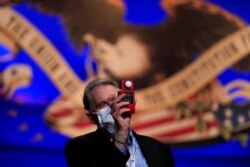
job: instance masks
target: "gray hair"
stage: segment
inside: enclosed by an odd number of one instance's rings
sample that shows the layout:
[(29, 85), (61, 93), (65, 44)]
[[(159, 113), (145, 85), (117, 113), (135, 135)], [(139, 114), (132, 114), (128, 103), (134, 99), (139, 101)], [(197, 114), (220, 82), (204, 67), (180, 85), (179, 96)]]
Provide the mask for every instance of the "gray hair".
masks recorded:
[(97, 78), (89, 82), (85, 88), (84, 93), (83, 100), (84, 108), (90, 112), (92, 111), (90, 111), (91, 99), (90, 101), (91, 97), (91, 91), (96, 87), (100, 85), (112, 85), (118, 88), (119, 88), (118, 82), (113, 79), (107, 78), (100, 79), (102, 78)]

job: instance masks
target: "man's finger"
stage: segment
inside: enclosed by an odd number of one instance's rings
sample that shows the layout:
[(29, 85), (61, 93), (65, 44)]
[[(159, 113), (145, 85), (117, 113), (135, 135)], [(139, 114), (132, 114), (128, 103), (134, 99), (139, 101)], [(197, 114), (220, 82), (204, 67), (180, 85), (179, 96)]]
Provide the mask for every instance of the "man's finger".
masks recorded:
[(114, 103), (117, 103), (122, 101), (125, 95), (124, 93), (120, 94), (114, 101)]
[(118, 108), (122, 108), (124, 106), (128, 105), (130, 103), (126, 101), (122, 101), (122, 102), (116, 104), (117, 109)]

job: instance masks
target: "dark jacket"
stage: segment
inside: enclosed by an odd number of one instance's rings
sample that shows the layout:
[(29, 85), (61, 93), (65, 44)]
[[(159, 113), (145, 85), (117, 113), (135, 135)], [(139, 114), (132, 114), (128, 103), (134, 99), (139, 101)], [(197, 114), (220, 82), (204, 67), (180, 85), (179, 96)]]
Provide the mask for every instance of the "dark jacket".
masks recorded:
[[(125, 154), (121, 153), (119, 149), (115, 146), (113, 142), (110, 141), (108, 136), (99, 129), (97, 131), (84, 135), (75, 138), (70, 140), (66, 143), (65, 150), (65, 154), (69, 167), (124, 167), (129, 157), (129, 153)], [(170, 148), (166, 145), (152, 138), (136, 134), (134, 131), (133, 134), (137, 140), (144, 156), (149, 167), (173, 167), (174, 165), (173, 159)]]

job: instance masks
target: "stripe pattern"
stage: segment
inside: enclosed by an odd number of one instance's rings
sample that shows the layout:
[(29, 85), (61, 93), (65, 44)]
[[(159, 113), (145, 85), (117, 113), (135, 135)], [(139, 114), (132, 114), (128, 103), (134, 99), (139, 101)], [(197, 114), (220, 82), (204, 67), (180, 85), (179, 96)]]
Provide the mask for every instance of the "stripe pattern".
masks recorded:
[[(219, 134), (219, 122), (217, 118), (213, 112), (205, 112), (201, 115), (192, 115), (188, 117), (178, 118), (176, 113), (177, 112), (165, 109), (167, 110), (160, 110), (140, 112), (136, 112), (133, 116), (132, 123), (132, 127), (137, 133), (153, 137), (167, 143), (178, 143), (198, 141), (205, 140), (217, 137)], [(46, 119), (54, 123), (54, 128), (60, 132), (68, 135), (71, 137), (73, 137), (90, 132), (95, 130), (96, 126), (93, 124), (86, 118), (80, 121), (75, 116), (79, 109), (73, 109), (75, 106), (74, 105), (70, 106), (66, 99), (62, 99), (57, 105), (54, 104), (52, 108), (46, 112)], [(206, 129), (202, 131), (198, 130), (197, 126), (199, 118), (203, 119), (206, 126)], [(82, 116), (82, 111), (78, 114)], [(66, 121), (69, 124), (65, 124)]]

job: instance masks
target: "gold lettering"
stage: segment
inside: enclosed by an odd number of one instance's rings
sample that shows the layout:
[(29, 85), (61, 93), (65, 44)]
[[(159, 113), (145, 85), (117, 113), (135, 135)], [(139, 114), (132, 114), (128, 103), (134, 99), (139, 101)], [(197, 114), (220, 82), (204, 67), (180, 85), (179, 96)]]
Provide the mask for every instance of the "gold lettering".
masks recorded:
[(241, 38), (240, 38), (246, 48), (250, 46), (250, 32), (248, 31), (247, 33), (241, 36)]
[(162, 93), (161, 92), (157, 92), (155, 93), (150, 95), (146, 95), (145, 98), (145, 99), (147, 102), (146, 106), (147, 105), (150, 105), (158, 103), (161, 103), (165, 101), (165, 100)]

